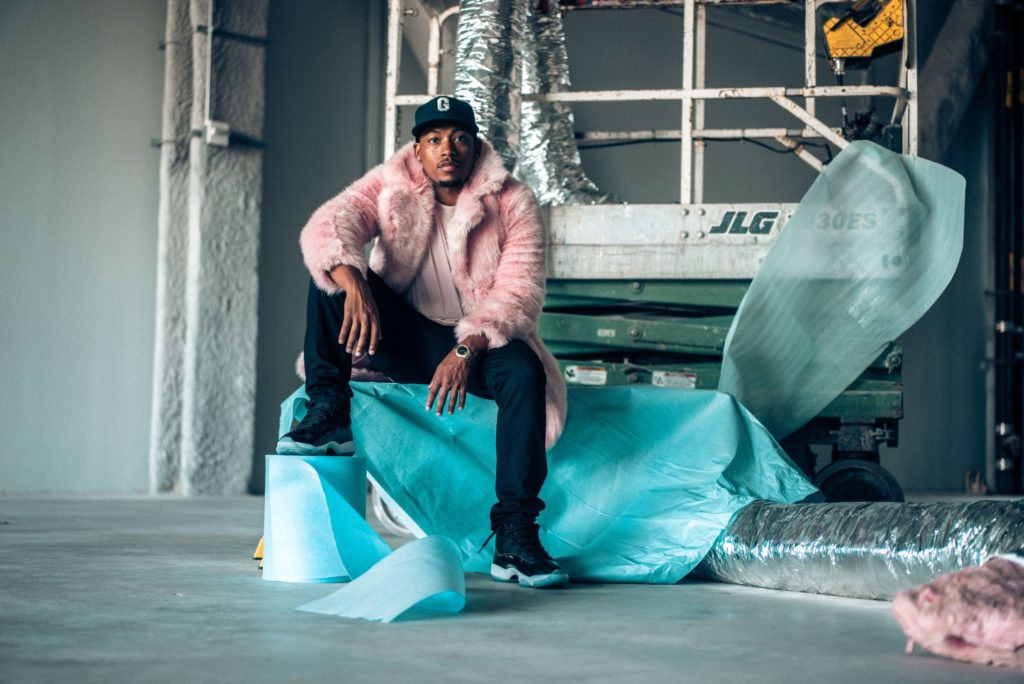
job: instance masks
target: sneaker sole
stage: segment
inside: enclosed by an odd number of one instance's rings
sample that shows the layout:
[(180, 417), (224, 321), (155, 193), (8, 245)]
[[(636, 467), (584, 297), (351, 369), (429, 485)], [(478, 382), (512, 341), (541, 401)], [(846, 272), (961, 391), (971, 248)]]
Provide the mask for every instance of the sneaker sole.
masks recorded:
[(280, 455), (341, 455), (346, 456), (355, 454), (355, 445), (354, 441), (348, 441), (341, 443), (333, 441), (327, 443), (323, 445), (315, 445), (297, 442), (290, 439), (278, 441), (276, 448), (276, 453)]
[(528, 576), (518, 570), (514, 565), (506, 568), (493, 563), (490, 570), (490, 575), (493, 580), (501, 582), (517, 582), (520, 586), (532, 588), (547, 588), (567, 585), (569, 581), (568, 575), (562, 570), (542, 575)]

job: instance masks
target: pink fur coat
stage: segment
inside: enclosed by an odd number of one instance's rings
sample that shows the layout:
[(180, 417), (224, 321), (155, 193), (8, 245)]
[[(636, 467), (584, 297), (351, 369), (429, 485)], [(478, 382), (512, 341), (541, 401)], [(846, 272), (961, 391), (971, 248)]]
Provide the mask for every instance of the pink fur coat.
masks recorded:
[[(461, 190), (447, 234), (454, 281), (468, 314), (456, 325), (455, 336), (458, 340), (475, 333), (484, 333), (493, 349), (517, 338), (527, 342), (543, 362), (547, 376), (547, 446), (551, 447), (561, 432), (566, 412), (566, 388), (555, 360), (538, 337), (536, 329), (544, 297), (547, 246), (545, 228), (535, 196), (529, 188), (511, 177), (492, 148), (485, 141), (473, 172)], [(304, 260), (317, 286), (331, 294), (339, 291), (328, 272), (340, 265), (351, 265), (366, 273), (365, 245), (376, 238), (368, 264), (394, 291), (405, 292), (420, 269), (434, 226), (435, 194), (410, 143), (319, 208), (312, 216), (299, 237)]]

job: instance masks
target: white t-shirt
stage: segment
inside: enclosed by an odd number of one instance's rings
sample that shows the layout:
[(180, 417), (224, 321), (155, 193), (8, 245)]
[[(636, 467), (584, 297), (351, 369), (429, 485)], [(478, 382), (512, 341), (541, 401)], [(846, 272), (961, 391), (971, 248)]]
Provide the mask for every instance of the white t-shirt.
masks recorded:
[(453, 280), (450, 256), (446, 236), (446, 228), (449, 224), (456, 208), (437, 202), (435, 214), (435, 227), (427, 248), (427, 254), (417, 275), (406, 292), (406, 299), (418, 312), (436, 322), (446, 325), (455, 325), (465, 314), (458, 291)]

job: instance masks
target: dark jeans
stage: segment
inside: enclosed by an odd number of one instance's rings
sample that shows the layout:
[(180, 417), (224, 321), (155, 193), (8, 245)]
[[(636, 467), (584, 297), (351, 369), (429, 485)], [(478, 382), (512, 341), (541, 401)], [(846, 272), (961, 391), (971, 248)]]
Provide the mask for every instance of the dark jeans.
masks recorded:
[[(504, 521), (530, 523), (545, 506), (538, 495), (547, 473), (545, 446), (545, 369), (537, 356), (523, 340), (514, 340), (499, 348), (491, 349), (474, 359), (467, 389), (470, 394), (497, 402), (496, 487), (497, 503), (491, 509), (491, 528)], [(454, 328), (439, 324), (421, 315), (371, 271), (367, 272), (367, 281), (379, 311), (381, 338), (371, 362), (378, 370), (400, 383), (429, 383), (439, 363), (455, 346)], [(344, 292), (332, 296), (324, 293), (311, 280), (307, 302), (307, 323), (304, 348), (307, 393), (311, 399), (343, 402), (347, 407), (350, 395), (351, 357), (337, 341), (343, 318)]]

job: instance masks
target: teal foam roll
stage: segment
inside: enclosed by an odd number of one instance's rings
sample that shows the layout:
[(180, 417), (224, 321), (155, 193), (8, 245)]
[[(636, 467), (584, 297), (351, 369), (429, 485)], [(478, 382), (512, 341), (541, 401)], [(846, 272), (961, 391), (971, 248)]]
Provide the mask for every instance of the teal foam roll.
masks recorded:
[(264, 580), (293, 582), (336, 582), (359, 576), (389, 553), (390, 549), (365, 521), (366, 460), (362, 457), (267, 455), (266, 460), (267, 482), (264, 517)]
[(266, 460), (267, 485), (265, 499), (264, 542), (264, 579), (291, 582), (352, 582), (329, 595), (299, 607), (298, 610), (341, 617), (390, 622), (416, 608), (442, 613), (457, 613), (465, 606), (465, 583), (459, 551), (449, 539), (433, 536), (411, 542), (393, 552), (365, 520), (366, 460), (362, 457), (267, 455)]
[(387, 622), (391, 622), (413, 608), (445, 613), (458, 613), (465, 605), (465, 582), (459, 550), (452, 541), (442, 537), (430, 536), (403, 545), (350, 584), (327, 596), (298, 607), (300, 611)]

